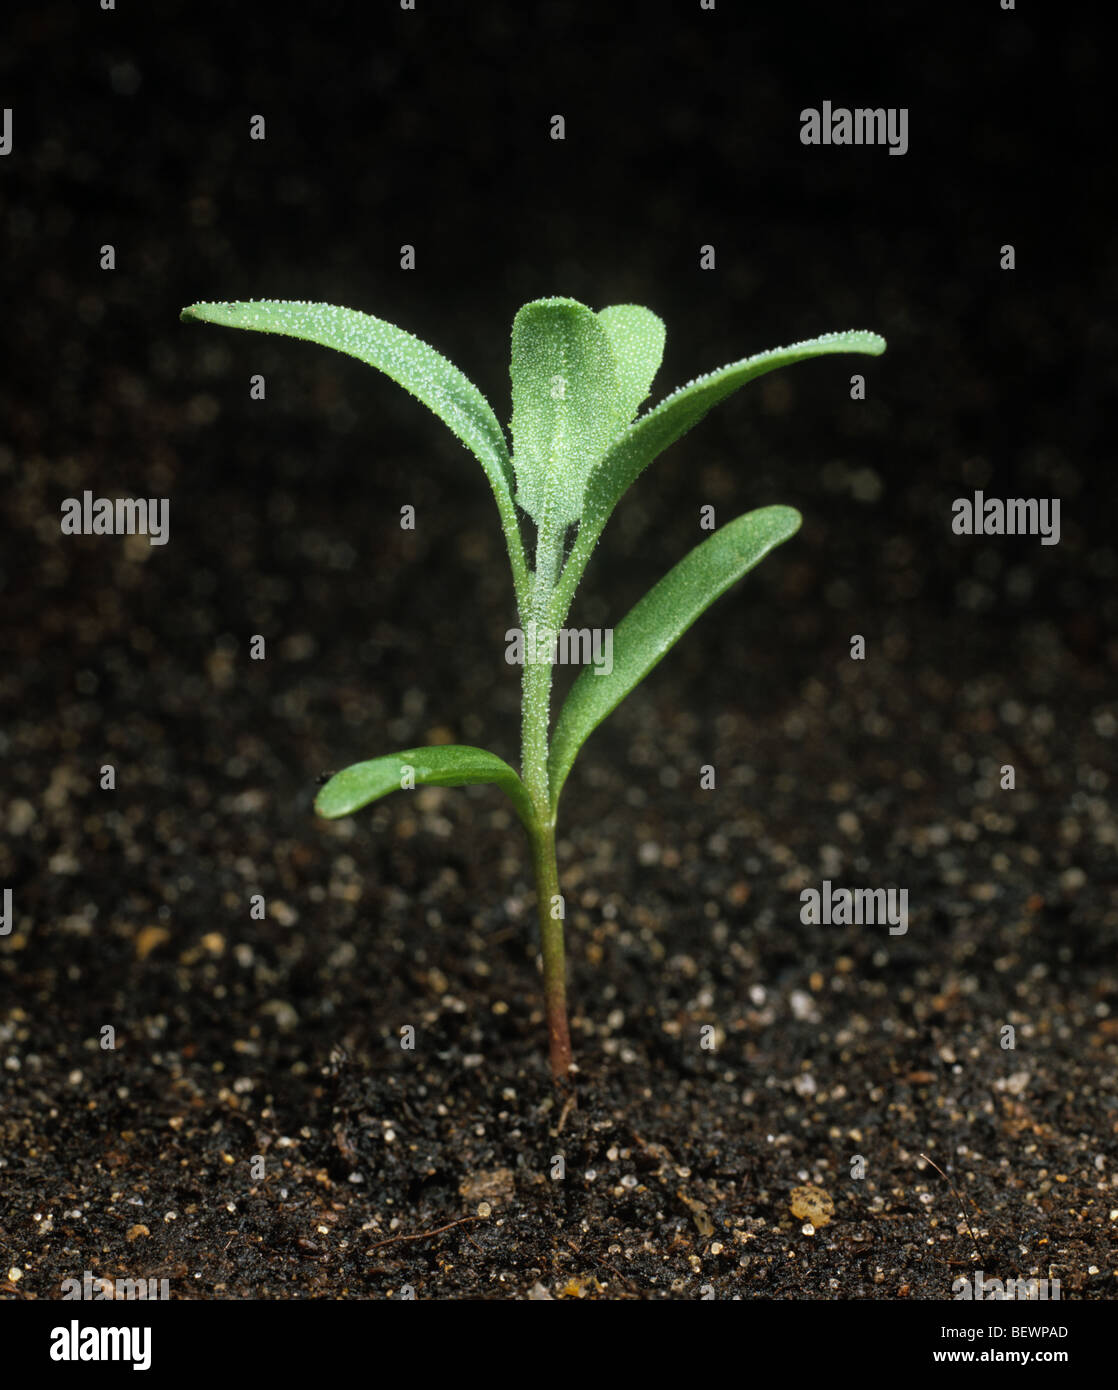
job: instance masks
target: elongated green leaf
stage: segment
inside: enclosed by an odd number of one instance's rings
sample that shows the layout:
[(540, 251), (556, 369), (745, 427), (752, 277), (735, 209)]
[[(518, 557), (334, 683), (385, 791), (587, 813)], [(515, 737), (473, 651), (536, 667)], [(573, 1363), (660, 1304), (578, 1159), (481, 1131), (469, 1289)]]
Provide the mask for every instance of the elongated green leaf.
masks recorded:
[(549, 776), (553, 809), (579, 750), (589, 735), (639, 683), (695, 621), (725, 591), (776, 546), (791, 537), (801, 525), (800, 513), (787, 506), (768, 506), (740, 516), (699, 544), (641, 599), (614, 630), (612, 671), (598, 675), (599, 667), (587, 667), (573, 684), (557, 720), (549, 760)]
[(595, 543), (619, 499), (651, 461), (706, 415), (711, 408), (748, 382), (785, 365), (828, 354), (851, 352), (879, 356), (885, 349), (885, 340), (872, 332), (852, 331), (830, 334), (752, 356), (709, 373), (676, 390), (617, 437), (588, 479), (577, 540), (563, 573), (556, 607), (561, 620)]
[(431, 409), (473, 453), (486, 472), (499, 506), (519, 594), (525, 583), (525, 565), (512, 496), (514, 481), (505, 435), (495, 415), (480, 391), (460, 370), (428, 344), (392, 324), (362, 312), (331, 305), (297, 301), (263, 300), (240, 302), (200, 302), (182, 310), (181, 318), (302, 339), (327, 346), (363, 361), (384, 373)]
[(580, 516), (587, 475), (608, 447), (618, 412), (618, 383), (614, 356), (606, 328), (589, 308), (572, 299), (554, 298), (531, 302), (520, 309), (513, 323), (511, 352), (513, 461), (518, 501), (540, 528), (560, 531)]
[(323, 818), (332, 819), (350, 815), (391, 792), (419, 785), (457, 786), (471, 784), (497, 784), (509, 796), (525, 824), (530, 824), (533, 812), (527, 792), (517, 773), (502, 759), (485, 750), (466, 745), (440, 745), (411, 749), (352, 765), (332, 777), (317, 794), (315, 810)]
[(666, 332), (664, 323), (658, 316), (642, 306), (625, 304), (608, 307), (599, 311), (597, 316), (607, 330), (616, 361), (619, 390), (619, 408), (615, 423), (615, 431), (620, 431), (632, 422), (640, 406), (648, 395), (652, 381), (662, 361)]

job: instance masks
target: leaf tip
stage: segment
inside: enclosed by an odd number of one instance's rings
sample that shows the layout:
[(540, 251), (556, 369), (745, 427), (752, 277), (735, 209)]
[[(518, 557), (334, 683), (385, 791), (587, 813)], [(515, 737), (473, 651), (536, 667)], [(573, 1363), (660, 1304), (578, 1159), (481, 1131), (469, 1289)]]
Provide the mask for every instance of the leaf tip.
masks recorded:
[(779, 504), (772, 507), (773, 518), (778, 527), (789, 536), (794, 534), (802, 527), (803, 518), (798, 509), (784, 504)]
[(197, 302), (182, 309), (180, 313), (180, 321), (193, 322), (221, 323), (230, 317), (230, 312), (236, 305), (202, 301)]
[(320, 789), (315, 797), (314, 808), (315, 814), (324, 819), (333, 820), (342, 818), (353, 813), (354, 809), (349, 798), (343, 795), (345, 783), (340, 781), (344, 774), (335, 774)]
[(852, 351), (868, 355), (879, 356), (886, 350), (886, 339), (875, 332), (867, 330), (849, 330), (832, 336), (843, 343), (848, 351)]

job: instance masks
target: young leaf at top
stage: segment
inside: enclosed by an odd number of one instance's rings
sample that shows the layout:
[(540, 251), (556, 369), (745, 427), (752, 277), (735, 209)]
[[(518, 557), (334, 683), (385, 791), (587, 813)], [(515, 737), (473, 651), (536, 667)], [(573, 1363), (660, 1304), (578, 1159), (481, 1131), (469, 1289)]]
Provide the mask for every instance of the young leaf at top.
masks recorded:
[(353, 765), (334, 775), (320, 790), (315, 801), (316, 812), (324, 818), (333, 819), (350, 815), (383, 796), (408, 786), (428, 785), (453, 786), (472, 784), (497, 784), (510, 797), (522, 821), (528, 826), (533, 813), (530, 800), (518, 775), (506, 762), (486, 750), (464, 745), (438, 745), (407, 750)]
[(520, 309), (513, 323), (511, 353), (513, 462), (519, 504), (541, 528), (560, 533), (581, 514), (586, 477), (607, 448), (619, 410), (618, 379), (610, 337), (600, 318), (584, 305), (572, 299), (554, 298), (531, 302)]
[(556, 723), (549, 760), (550, 797), (554, 813), (563, 784), (584, 741), (647, 674), (706, 609), (771, 550), (797, 532), (802, 518), (794, 508), (777, 505), (755, 510), (732, 520), (694, 548), (632, 608), (614, 631), (613, 662), (611, 673), (600, 676), (594, 666), (585, 668), (571, 688)]
[(620, 498), (651, 461), (706, 415), (711, 408), (748, 382), (785, 365), (822, 355), (845, 352), (879, 355), (885, 350), (885, 340), (872, 332), (854, 331), (829, 334), (752, 356), (709, 373), (674, 391), (615, 439), (588, 479), (577, 540), (564, 570), (556, 601), (557, 621), (564, 614), (596, 541)]
[(619, 408), (615, 423), (615, 434), (629, 425), (648, 394), (653, 380), (662, 360), (666, 334), (665, 325), (659, 317), (643, 306), (625, 304), (608, 307), (599, 311), (597, 317), (606, 328), (616, 362), (619, 390)]
[(331, 305), (298, 301), (262, 300), (242, 302), (202, 302), (183, 309), (180, 318), (293, 337), (324, 345), (361, 360), (384, 373), (431, 409), (474, 454), (487, 474), (499, 508), (519, 594), (525, 584), (525, 564), (512, 493), (514, 481), (505, 435), (492, 409), (476, 386), (452, 363), (424, 341), (386, 321), (358, 311)]

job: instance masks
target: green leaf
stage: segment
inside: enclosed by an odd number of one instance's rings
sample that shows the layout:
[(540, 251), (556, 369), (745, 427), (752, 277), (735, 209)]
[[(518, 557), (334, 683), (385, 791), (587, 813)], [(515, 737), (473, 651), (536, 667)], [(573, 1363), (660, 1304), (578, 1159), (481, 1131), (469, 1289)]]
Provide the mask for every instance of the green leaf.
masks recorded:
[(828, 354), (850, 352), (879, 356), (885, 349), (885, 340), (872, 332), (852, 331), (830, 334), (749, 357), (700, 377), (675, 391), (616, 437), (588, 480), (577, 540), (565, 567), (555, 608), (561, 621), (596, 541), (620, 498), (641, 473), (662, 452), (707, 414), (711, 408), (748, 382), (785, 365)]
[(542, 530), (560, 533), (580, 516), (587, 475), (607, 449), (618, 413), (619, 389), (613, 352), (606, 327), (590, 309), (573, 299), (555, 298), (533, 301), (520, 309), (513, 323), (511, 352), (513, 464), (517, 485), (517, 500)]
[(619, 410), (614, 422), (617, 433), (629, 425), (648, 394), (653, 380), (662, 360), (666, 333), (664, 322), (648, 309), (637, 305), (616, 305), (600, 310), (597, 316), (607, 331), (616, 362), (619, 388)]
[(614, 630), (612, 671), (600, 676), (594, 666), (585, 668), (573, 685), (557, 720), (549, 760), (550, 795), (553, 811), (576, 756), (589, 735), (639, 683), (693, 623), (723, 593), (771, 550), (797, 532), (802, 519), (795, 509), (785, 506), (768, 506), (740, 516), (698, 545), (641, 599)]
[(485, 750), (465, 745), (440, 745), (411, 749), (352, 765), (331, 777), (316, 796), (315, 809), (320, 816), (331, 819), (350, 815), (383, 796), (411, 785), (457, 786), (471, 784), (497, 784), (510, 797), (522, 821), (530, 827), (535, 815), (528, 794), (516, 771), (500, 758)]
[(428, 406), (474, 454), (486, 472), (500, 510), (518, 590), (524, 587), (526, 569), (512, 494), (514, 479), (503, 429), (483, 395), (460, 370), (428, 344), (392, 324), (362, 312), (331, 305), (297, 301), (263, 300), (242, 302), (197, 303), (182, 310), (180, 318), (298, 338), (333, 348), (375, 367)]

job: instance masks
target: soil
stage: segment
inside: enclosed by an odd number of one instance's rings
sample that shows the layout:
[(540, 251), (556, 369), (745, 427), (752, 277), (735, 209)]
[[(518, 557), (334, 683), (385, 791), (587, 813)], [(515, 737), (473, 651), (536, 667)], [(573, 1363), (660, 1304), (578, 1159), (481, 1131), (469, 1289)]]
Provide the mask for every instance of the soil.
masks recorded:
[[(964, 60), (982, 95), (958, 78), (947, 37), (921, 44), (892, 16), (857, 50), (824, 33), (795, 70), (783, 48), (794, 19), (719, 17), (636, 34), (613, 91), (595, 85), (608, 31), (580, 5), (464, 21), (407, 13), (358, 57), (354, 24), (294, 18), (264, 46), (255, 18), (211, 24), (187, 4), (158, 0), (111, 29), (75, 3), (18, 12), (8, 69), (17, 143), (6, 165), (8, 335), (19, 347), (0, 386), (3, 480), (0, 885), (12, 891), (14, 930), (0, 938), (0, 1224), (5, 1298), (54, 1300), (68, 1277), (168, 1278), (173, 1299), (946, 1299), (959, 1276), (1059, 1278), (1064, 1298), (1114, 1298), (1118, 1178), (1115, 547), (1105, 519), (1115, 491), (1098, 442), (1116, 335), (1096, 306), (1115, 264), (1093, 166), (1068, 135), (1088, 113), (1101, 53), (1073, 29), (1050, 42), (1027, 18), (971, 30)], [(542, 293), (652, 305), (668, 322), (669, 350), (654, 395), (724, 360), (824, 330), (866, 325), (889, 338), (886, 357), (797, 365), (729, 401), (653, 466), (609, 526), (575, 611), (582, 624), (611, 624), (697, 540), (699, 506), (713, 502), (720, 521), (771, 501), (800, 507), (804, 530), (718, 603), (585, 747), (560, 808), (578, 1103), (566, 1104), (548, 1075), (529, 864), (521, 827), (495, 788), (420, 790), (333, 825), (312, 816), (316, 780), (351, 761), (427, 742), (473, 742), (517, 761), (518, 676), (501, 658), (514, 611), (496, 518), (480, 469), (420, 406), (366, 368), (319, 348), (177, 322), (186, 302), (267, 295), (350, 303), (402, 324), (447, 352), (507, 415), (506, 330), (518, 303)], [(827, 54), (846, 53), (850, 92), (947, 112), (897, 161), (883, 150), (805, 151), (794, 137), (805, 94), (827, 95)], [(59, 535), (61, 500), (93, 494), (171, 497), (171, 543)], [(988, 494), (1062, 498), (1062, 540), (952, 535), (952, 499)], [(907, 890), (909, 928), (804, 924), (799, 893), (822, 884)], [(1015, 103), (1041, 70), (1056, 83), (1060, 125)], [(587, 65), (557, 97), (532, 61), (558, 82), (572, 53)], [(814, 1225), (795, 1190), (810, 1184), (830, 1199)], [(567, 111), (568, 139), (555, 151), (545, 136), (551, 110)], [(1015, 279), (996, 269), (1002, 242), (1020, 243)], [(705, 242), (718, 244), (717, 276), (695, 269)], [(254, 111), (269, 113), (266, 143), (246, 138)], [(418, 244), (416, 273), (397, 269), (403, 242)], [(850, 372), (866, 372), (867, 400), (850, 400)], [(104, 242), (116, 244), (117, 271), (97, 269)], [(652, 73), (664, 100), (636, 107)]]

